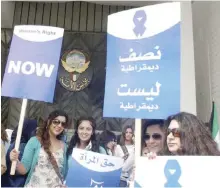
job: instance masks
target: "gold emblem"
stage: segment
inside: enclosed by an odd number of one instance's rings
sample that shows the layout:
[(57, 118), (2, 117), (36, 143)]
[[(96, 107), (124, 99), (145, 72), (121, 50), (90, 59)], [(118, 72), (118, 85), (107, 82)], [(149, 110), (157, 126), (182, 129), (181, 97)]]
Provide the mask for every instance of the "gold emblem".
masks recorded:
[(61, 60), (62, 64), (64, 68), (67, 72), (76, 72), (81, 73), (85, 71), (88, 67), (90, 63), (90, 61), (88, 59), (88, 55), (77, 50), (75, 50), (65, 53), (64, 54)]
[(88, 86), (92, 78), (93, 71), (92, 70), (89, 65), (90, 65), (90, 62), (88, 54), (82, 51), (77, 50), (73, 50), (64, 53), (61, 59), (61, 61), (63, 69), (61, 69), (59, 76), (59, 80), (62, 86), (67, 89), (71, 91), (79, 91), (83, 89)]

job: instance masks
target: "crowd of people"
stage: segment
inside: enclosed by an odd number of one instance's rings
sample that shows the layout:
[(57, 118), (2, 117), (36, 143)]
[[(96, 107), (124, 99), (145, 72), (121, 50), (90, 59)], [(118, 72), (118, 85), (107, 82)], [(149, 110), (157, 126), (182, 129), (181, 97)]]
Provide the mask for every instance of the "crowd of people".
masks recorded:
[[(124, 162), (122, 169), (119, 187), (128, 187), (134, 176), (135, 153), (134, 134), (134, 126), (130, 125), (123, 127), (122, 134), (118, 140), (116, 134), (108, 130), (104, 130), (97, 139), (96, 130), (96, 124), (94, 118), (82, 117), (76, 123), (75, 132), (67, 146), (64, 137), (66, 128), (68, 128), (69, 122), (68, 114), (61, 110), (56, 110), (49, 114), (48, 118), (43, 122), (39, 124), (34, 120), (26, 120), (24, 123), (19, 151), (14, 150), (16, 136), (17, 132), (17, 128), (13, 131), (9, 148), (5, 152), (4, 145), (7, 140), (7, 136), (2, 128), (1, 162), (2, 187), (66, 187), (64, 183), (73, 150), (75, 148), (96, 152), (101, 154), (114, 156), (122, 158)], [(183, 112), (171, 116), (164, 120), (147, 120), (143, 126), (142, 143), (142, 155), (150, 159), (154, 159), (157, 155), (202, 155), (220, 156), (220, 153), (215, 142), (212, 138), (209, 128), (200, 120), (195, 115)], [(16, 175), (12, 176), (10, 174), (11, 162), (17, 161), (16, 170)]]

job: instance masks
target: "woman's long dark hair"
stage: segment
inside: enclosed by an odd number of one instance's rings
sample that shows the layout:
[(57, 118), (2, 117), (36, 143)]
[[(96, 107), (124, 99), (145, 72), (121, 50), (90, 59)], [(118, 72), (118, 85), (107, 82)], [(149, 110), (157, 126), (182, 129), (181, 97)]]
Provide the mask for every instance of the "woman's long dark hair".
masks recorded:
[[(37, 131), (36, 135), (45, 151), (48, 155), (50, 161), (54, 166), (55, 164), (56, 169), (54, 170), (58, 170), (59, 169), (57, 165), (56, 161), (53, 156), (51, 151), (50, 150), (51, 143), (50, 141), (49, 128), (52, 124), (52, 122), (56, 117), (60, 116), (64, 116), (66, 119), (66, 125), (68, 125), (68, 116), (64, 111), (60, 110), (55, 110), (49, 114), (49, 116), (46, 121), (45, 121), (41, 124), (37, 130)], [(60, 140), (63, 133), (63, 132), (61, 134), (56, 137)]]
[(91, 117), (81, 117), (81, 118), (77, 120), (76, 125), (76, 127), (75, 132), (70, 141), (69, 146), (67, 151), (67, 155), (71, 155), (74, 147), (81, 142), (80, 141), (78, 134), (78, 128), (80, 124), (84, 121), (89, 121), (92, 127), (92, 133), (90, 141), (91, 141), (92, 145), (91, 151), (95, 152), (99, 152), (99, 146), (96, 140), (95, 129), (96, 131), (96, 125), (95, 120)]
[[(220, 152), (217, 147), (217, 143), (212, 139), (210, 131), (206, 125), (194, 115), (189, 113), (183, 112), (182, 112), (175, 115), (168, 117), (165, 123), (167, 129), (172, 120), (176, 120), (180, 126), (180, 130), (181, 138), (180, 136), (181, 145), (181, 149), (178, 153), (180, 154), (178, 155), (191, 155), (212, 156), (219, 156)], [(166, 155), (172, 155), (169, 151), (167, 146), (167, 142), (165, 142), (164, 148), (164, 152), (162, 152)]]
[[(119, 144), (122, 146), (126, 145), (125, 144), (125, 136), (127, 129), (131, 129), (133, 133), (134, 136), (134, 130), (132, 126), (133, 125), (127, 125), (123, 128), (122, 133), (122, 134), (120, 138)], [(132, 141), (132, 144), (134, 144), (132, 139), (131, 143)]]
[(108, 130), (106, 130), (102, 132), (99, 137), (99, 145), (103, 147), (106, 151), (107, 153), (107, 144), (111, 141), (115, 141), (116, 143), (116, 135), (112, 132)]

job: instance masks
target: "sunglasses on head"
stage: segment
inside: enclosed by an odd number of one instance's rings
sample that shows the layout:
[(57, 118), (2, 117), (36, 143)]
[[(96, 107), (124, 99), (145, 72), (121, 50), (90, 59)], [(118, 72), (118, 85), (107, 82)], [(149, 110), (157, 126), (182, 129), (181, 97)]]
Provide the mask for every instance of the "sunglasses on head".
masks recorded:
[(162, 139), (162, 135), (158, 133), (153, 133), (152, 135), (148, 134), (145, 134), (144, 136), (144, 140), (149, 140), (151, 136), (154, 140), (161, 140)]
[(173, 136), (176, 137), (180, 137), (181, 136), (180, 131), (180, 130), (175, 128), (173, 129), (169, 129), (167, 130), (167, 134), (168, 136), (171, 132)]
[(64, 127), (66, 127), (66, 122), (63, 122), (59, 120), (55, 119), (51, 121), (53, 122), (52, 123), (57, 126), (60, 124)]

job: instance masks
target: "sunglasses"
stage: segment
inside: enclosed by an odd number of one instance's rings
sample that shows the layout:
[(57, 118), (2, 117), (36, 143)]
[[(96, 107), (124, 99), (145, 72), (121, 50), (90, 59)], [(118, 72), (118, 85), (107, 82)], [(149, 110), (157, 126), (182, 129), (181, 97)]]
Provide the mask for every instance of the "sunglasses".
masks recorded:
[(180, 137), (181, 135), (180, 130), (175, 128), (173, 129), (169, 129), (167, 130), (167, 134), (168, 136), (171, 132), (173, 136), (176, 137)]
[(152, 135), (148, 134), (145, 134), (144, 136), (144, 140), (149, 140), (151, 136), (154, 140), (161, 140), (162, 139), (162, 135), (158, 133), (153, 133)]
[(55, 119), (56, 120), (52, 120), (52, 123), (56, 126), (60, 125), (61, 123), (62, 127), (66, 127), (66, 122), (63, 122), (59, 120)]

